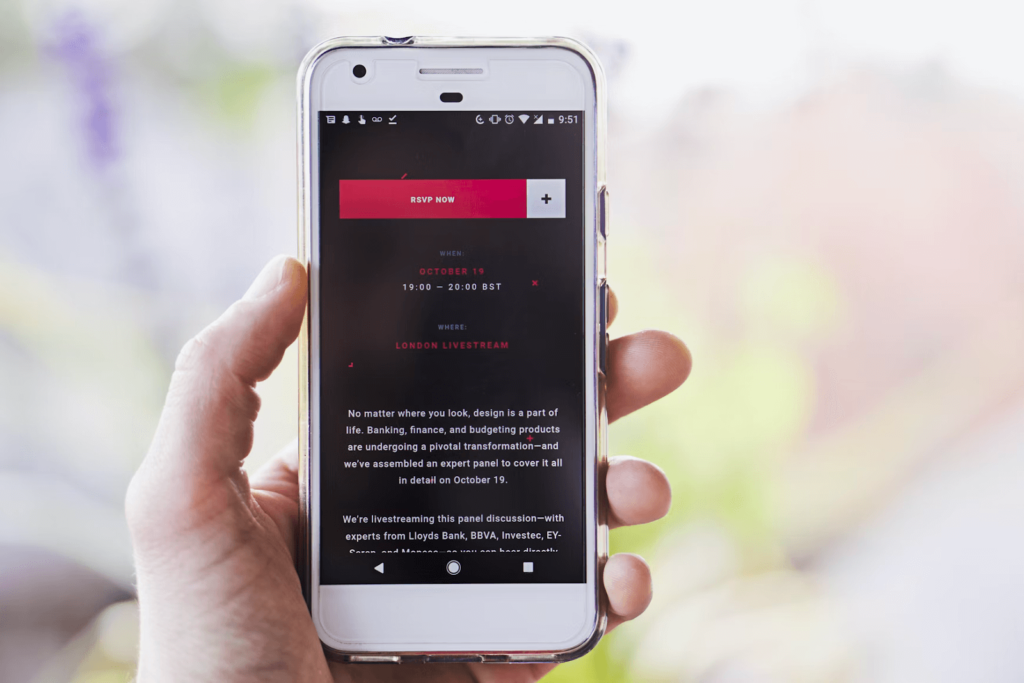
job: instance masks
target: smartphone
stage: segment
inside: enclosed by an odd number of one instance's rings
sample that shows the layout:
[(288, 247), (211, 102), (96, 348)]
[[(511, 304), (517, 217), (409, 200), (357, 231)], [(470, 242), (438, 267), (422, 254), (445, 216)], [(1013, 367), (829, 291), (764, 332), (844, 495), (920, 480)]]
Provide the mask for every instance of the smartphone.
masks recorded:
[(306, 593), (314, 624), (327, 651), (347, 661), (564, 661), (589, 651), (602, 636), (606, 620), (600, 578), (608, 550), (600, 482), (606, 465), (604, 390), (606, 296), (605, 265), (607, 194), (604, 184), (604, 83), (599, 63), (587, 48), (569, 39), (342, 39), (322, 43), (306, 57), (299, 73), (301, 254), (309, 269), (309, 313), (300, 343), (302, 537)]

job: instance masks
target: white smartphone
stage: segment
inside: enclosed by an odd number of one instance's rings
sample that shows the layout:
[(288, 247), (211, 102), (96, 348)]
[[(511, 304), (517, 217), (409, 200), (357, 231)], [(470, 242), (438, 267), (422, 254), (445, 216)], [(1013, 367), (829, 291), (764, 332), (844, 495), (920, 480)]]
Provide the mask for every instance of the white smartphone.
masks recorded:
[(306, 57), (299, 74), (301, 177), (300, 249), (310, 277), (309, 313), (301, 344), (303, 549), (307, 598), (321, 641), (336, 657), (351, 661), (563, 661), (583, 654), (599, 641), (606, 621), (600, 577), (608, 547), (600, 483), (606, 463), (604, 392), (607, 292), (605, 283), (604, 88), (600, 65), (588, 49), (571, 39), (340, 39), (324, 42)]

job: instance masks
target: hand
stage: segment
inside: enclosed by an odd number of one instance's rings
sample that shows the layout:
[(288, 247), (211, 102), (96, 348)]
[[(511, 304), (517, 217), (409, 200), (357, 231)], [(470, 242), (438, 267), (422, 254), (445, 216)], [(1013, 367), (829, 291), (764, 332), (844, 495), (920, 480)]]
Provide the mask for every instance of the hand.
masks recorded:
[[(266, 267), (242, 299), (186, 345), (178, 358), (162, 416), (149, 452), (129, 486), (125, 509), (135, 548), (141, 634), (138, 680), (143, 683), (158, 681), (338, 681), (445, 680), (533, 681), (551, 669), (551, 665), (450, 665), (371, 666), (328, 663), (304, 601), (295, 567), (298, 508), (297, 451), (294, 445), (262, 468), (250, 481), (241, 465), (252, 446), (253, 426), (261, 402), (254, 386), (269, 376), (299, 332), (306, 306), (306, 273), (296, 260), (279, 256)], [(684, 381), (690, 369), (689, 353), (679, 340), (667, 333), (647, 331), (612, 341), (609, 350), (608, 410), (611, 421), (666, 395)], [(646, 523), (664, 516), (670, 504), (670, 486), (659, 467), (633, 458), (613, 458), (605, 481), (612, 526)], [(620, 554), (608, 560), (603, 578), (611, 609), (610, 628), (641, 614), (651, 599), (651, 580), (647, 564), (636, 555)]]

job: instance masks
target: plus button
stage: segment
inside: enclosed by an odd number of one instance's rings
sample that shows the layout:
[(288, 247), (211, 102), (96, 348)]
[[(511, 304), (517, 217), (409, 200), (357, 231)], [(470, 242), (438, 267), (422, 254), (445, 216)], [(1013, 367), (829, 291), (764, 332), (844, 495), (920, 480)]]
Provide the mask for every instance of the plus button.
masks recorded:
[(546, 204), (548, 204), (552, 199), (547, 193), (540, 199)]

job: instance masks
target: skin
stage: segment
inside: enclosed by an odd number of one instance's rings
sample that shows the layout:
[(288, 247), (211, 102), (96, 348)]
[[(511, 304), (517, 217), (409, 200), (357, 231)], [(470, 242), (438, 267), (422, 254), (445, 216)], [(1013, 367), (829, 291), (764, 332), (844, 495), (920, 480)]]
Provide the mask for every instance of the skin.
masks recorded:
[[(301, 593), (295, 562), (298, 515), (298, 455), (294, 443), (249, 479), (241, 465), (253, 446), (253, 424), (261, 403), (254, 386), (269, 376), (298, 334), (306, 310), (307, 278), (301, 263), (282, 256), (269, 263), (244, 296), (185, 346), (178, 358), (165, 405), (151, 448), (129, 486), (125, 507), (136, 558), (141, 634), (138, 682), (171, 681), (469, 681), (537, 681), (552, 665), (346, 665), (327, 661)], [(665, 395), (684, 382), (691, 365), (689, 351), (676, 337), (664, 332), (648, 331), (613, 340), (609, 348), (608, 410), (613, 421)], [(612, 527), (652, 522), (668, 512), (671, 498), (669, 483), (660, 468), (637, 458), (612, 458), (605, 483)], [(602, 578), (611, 610), (610, 628), (641, 615), (652, 598), (651, 575), (642, 557), (620, 553), (609, 559)], [(610, 313), (613, 318), (618, 305), (613, 296)]]

